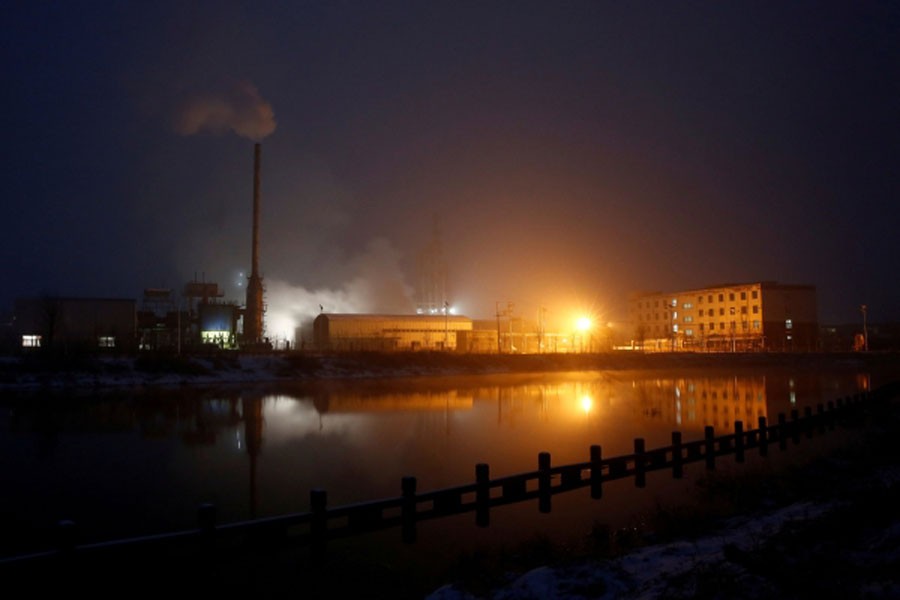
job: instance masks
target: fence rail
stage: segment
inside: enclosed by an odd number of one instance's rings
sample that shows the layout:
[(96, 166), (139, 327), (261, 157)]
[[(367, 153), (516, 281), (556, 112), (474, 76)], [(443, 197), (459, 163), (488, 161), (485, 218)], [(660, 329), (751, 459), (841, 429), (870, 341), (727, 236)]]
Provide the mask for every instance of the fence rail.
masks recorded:
[(632, 477), (637, 488), (645, 488), (647, 473), (669, 469), (674, 478), (682, 478), (685, 465), (704, 461), (707, 470), (715, 470), (717, 458), (733, 456), (736, 463), (743, 463), (749, 450), (765, 458), (773, 445), (784, 451), (790, 445), (856, 421), (869, 407), (895, 396), (894, 386), (886, 386), (874, 391), (863, 392), (805, 410), (779, 414), (776, 423), (769, 423), (765, 417), (759, 417), (756, 429), (745, 430), (743, 421), (735, 421), (733, 433), (717, 436), (712, 426), (705, 427), (703, 439), (684, 442), (680, 431), (672, 432), (670, 445), (647, 450), (643, 437), (634, 439), (634, 452), (604, 459), (600, 445), (590, 445), (588, 461), (552, 466), (550, 453), (540, 452), (535, 470), (491, 479), (488, 463), (475, 465), (475, 481), (465, 485), (419, 492), (415, 476), (401, 478), (401, 496), (328, 508), (326, 490), (310, 490), (310, 511), (226, 524), (216, 523), (216, 506), (204, 503), (198, 510), (198, 527), (191, 530), (98, 543), (77, 545), (77, 524), (66, 520), (57, 524), (58, 542), (56, 547), (48, 551), (0, 559), (0, 567), (55, 561), (88, 560), (131, 553), (148, 557), (161, 552), (203, 553), (225, 548), (268, 547), (283, 543), (309, 546), (313, 558), (323, 558), (328, 541), (380, 530), (400, 528), (402, 542), (415, 543), (417, 536), (417, 522), (474, 512), (477, 527), (489, 527), (491, 510), (506, 505), (537, 499), (539, 512), (550, 513), (553, 495), (588, 487), (592, 498), (601, 499), (605, 483)]

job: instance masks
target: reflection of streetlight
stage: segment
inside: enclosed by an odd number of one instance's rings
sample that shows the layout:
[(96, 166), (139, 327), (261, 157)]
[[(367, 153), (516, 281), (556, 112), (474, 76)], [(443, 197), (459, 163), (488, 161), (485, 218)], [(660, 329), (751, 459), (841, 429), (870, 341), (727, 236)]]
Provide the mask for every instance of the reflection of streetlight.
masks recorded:
[(590, 413), (593, 403), (592, 397), (586, 394), (582, 396), (580, 404), (582, 409), (586, 414)]

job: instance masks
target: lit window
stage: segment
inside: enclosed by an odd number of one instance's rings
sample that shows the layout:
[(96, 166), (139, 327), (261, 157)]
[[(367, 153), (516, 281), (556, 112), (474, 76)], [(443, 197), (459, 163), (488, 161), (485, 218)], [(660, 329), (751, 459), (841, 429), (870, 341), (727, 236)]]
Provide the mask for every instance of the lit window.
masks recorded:
[(693, 304), (689, 302), (685, 302), (683, 306), (684, 309), (689, 309), (693, 308)]
[(22, 347), (41, 347), (41, 335), (22, 335)]
[(789, 330), (792, 329), (792, 319), (786, 319), (785, 324), (785, 328)]
[(754, 320), (753, 324), (753, 328), (758, 330), (759, 328), (760, 330), (760, 321), (758, 320)]
[(672, 315), (673, 320), (678, 318), (678, 312), (673, 310)]
[(676, 334), (678, 331), (679, 326), (678, 324), (674, 324), (672, 329)]
[(691, 329), (686, 329), (684, 333), (685, 333), (686, 336), (693, 336), (693, 330)]
[(683, 318), (684, 322), (689, 323), (689, 322), (693, 322), (693, 317), (688, 315)]
[(99, 347), (104, 348), (115, 348), (115, 336), (100, 336), (98, 339), (98, 343)]

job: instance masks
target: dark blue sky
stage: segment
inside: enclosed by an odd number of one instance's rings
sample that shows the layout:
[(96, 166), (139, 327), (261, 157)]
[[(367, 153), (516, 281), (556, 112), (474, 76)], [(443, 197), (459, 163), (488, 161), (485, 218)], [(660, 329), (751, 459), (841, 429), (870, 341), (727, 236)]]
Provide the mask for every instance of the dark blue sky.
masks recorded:
[(895, 2), (97, 2), (4, 2), (0, 10), (3, 133), (2, 307), (18, 296), (42, 294), (139, 297), (145, 287), (179, 287), (193, 277), (219, 282), (231, 299), (243, 299), (237, 283), (250, 265), (253, 142), (262, 142), (261, 264), (273, 321), (326, 310), (403, 311), (415, 282), (415, 261), (438, 220), (449, 269), (449, 298), (471, 317), (492, 316), (498, 300), (531, 317), (543, 305), (560, 316), (575, 305), (590, 307), (603, 318), (622, 319), (628, 291), (685, 289), (727, 282), (766, 280), (817, 285), (821, 322), (857, 322), (864, 302), (871, 322), (900, 320), (900, 280), (897, 276), (900, 184), (900, 6)]

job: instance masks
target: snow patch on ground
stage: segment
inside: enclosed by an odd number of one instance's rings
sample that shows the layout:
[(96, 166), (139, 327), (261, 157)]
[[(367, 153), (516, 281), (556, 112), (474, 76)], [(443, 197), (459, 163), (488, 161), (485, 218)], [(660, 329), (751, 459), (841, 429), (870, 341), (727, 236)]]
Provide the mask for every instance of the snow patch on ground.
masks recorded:
[(509, 600), (542, 599), (575, 600), (586, 598), (605, 600), (621, 599), (636, 600), (659, 598), (689, 598), (696, 594), (694, 576), (717, 572), (719, 576), (732, 578), (748, 594), (742, 598), (771, 597), (772, 591), (765, 583), (728, 560), (726, 554), (730, 551), (752, 551), (765, 539), (777, 533), (788, 523), (817, 518), (832, 508), (826, 504), (796, 503), (762, 517), (733, 519), (717, 534), (690, 541), (679, 541), (645, 547), (618, 558), (595, 563), (583, 562), (563, 567), (542, 567), (534, 569), (516, 578), (504, 588), (495, 590), (485, 596), (476, 596), (449, 583), (427, 596), (425, 600)]

